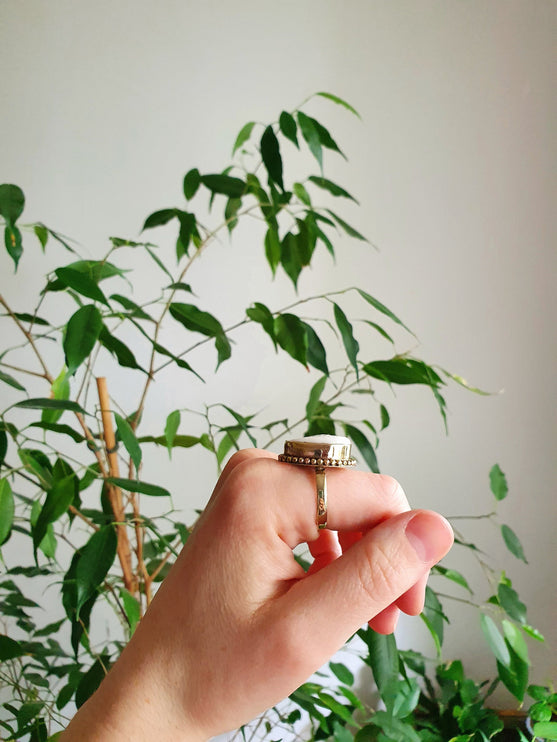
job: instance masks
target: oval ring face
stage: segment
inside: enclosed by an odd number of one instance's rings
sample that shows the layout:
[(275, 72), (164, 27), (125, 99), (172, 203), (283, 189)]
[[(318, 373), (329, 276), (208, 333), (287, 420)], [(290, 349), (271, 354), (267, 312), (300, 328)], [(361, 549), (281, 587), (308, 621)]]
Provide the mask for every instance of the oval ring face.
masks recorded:
[(279, 455), (279, 461), (300, 465), (318, 467), (341, 467), (354, 466), (357, 462), (351, 455), (351, 442), (347, 437), (325, 435), (323, 436), (313, 436), (285, 441), (283, 453)]

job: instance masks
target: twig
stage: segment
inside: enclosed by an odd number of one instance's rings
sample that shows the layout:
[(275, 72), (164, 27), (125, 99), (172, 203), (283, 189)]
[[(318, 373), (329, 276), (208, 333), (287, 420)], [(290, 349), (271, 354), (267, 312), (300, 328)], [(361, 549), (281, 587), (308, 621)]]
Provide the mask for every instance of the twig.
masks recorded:
[(32, 334), (27, 330), (23, 326), (12, 310), (0, 294), (0, 304), (2, 304), (10, 316), (27, 339), (37, 358), (44, 372), (44, 377), (51, 385), (54, 379), (49, 372), (47, 367), (42, 357), (35, 344)]

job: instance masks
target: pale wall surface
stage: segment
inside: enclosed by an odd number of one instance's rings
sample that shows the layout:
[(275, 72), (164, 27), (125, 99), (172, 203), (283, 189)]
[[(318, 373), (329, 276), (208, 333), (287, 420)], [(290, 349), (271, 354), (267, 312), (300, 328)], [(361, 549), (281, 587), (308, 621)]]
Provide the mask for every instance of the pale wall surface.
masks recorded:
[[(321, 101), (311, 110), (329, 124), (350, 159), (348, 166), (328, 158), (329, 174), (358, 196), (362, 207), (344, 212), (381, 250), (343, 242), (337, 272), (325, 256), (300, 286), (301, 295), (357, 283), (393, 308), (419, 335), (422, 355), (490, 390), (504, 389), (504, 394), (482, 399), (456, 389), (448, 394), (450, 435), (447, 439), (430, 398), (412, 390), (387, 399), (394, 421), (379, 448), (381, 467), (401, 480), (413, 504), (448, 513), (481, 513), (490, 508), (487, 473), (495, 461), (506, 471), (511, 489), (501, 517), (521, 535), (530, 567), (506, 556), (496, 531), (476, 527), (488, 552), (507, 566), (535, 624), (548, 638), (547, 646), (532, 648), (537, 683), (556, 677), (557, 607), (555, 586), (557, 445), (554, 380), (556, 361), (557, 276), (555, 200), (555, 58), (556, 3), (537, 0), (352, 1), (257, 2), (99, 1), (93, 3), (4, 1), (0, 5), (2, 132), (0, 143), (1, 180), (21, 184), (28, 199), (27, 219), (41, 219), (78, 240), (92, 257), (103, 253), (108, 235), (135, 236), (148, 212), (179, 201), (181, 177), (191, 166), (209, 172), (227, 165), (233, 139), (245, 120), (271, 120), (317, 90), (331, 91), (349, 100), (362, 113), (363, 123)], [(204, 307), (238, 320), (249, 301), (262, 299), (272, 307), (284, 306), (293, 296), (286, 280), (279, 279), (262, 298), (260, 288), (265, 272), (258, 245), (250, 245), (250, 233), (232, 248), (219, 247), (189, 277), (202, 291)], [(253, 367), (240, 375), (233, 366), (207, 394), (226, 394), (233, 406), (248, 413), (267, 404), (280, 408), (280, 395), (305, 400), (281, 376), (271, 379), (273, 355), (261, 357), (264, 347), (254, 346)], [(446, 656), (465, 656), (468, 671), (480, 679), (494, 673), (477, 625), (457, 606)], [(180, 504), (188, 513), (206, 500), (215, 472), (201, 464)], [(157, 405), (194, 406), (199, 392), (170, 384), (154, 392)], [(400, 642), (414, 647), (425, 641), (415, 621), (401, 624)], [(169, 487), (181, 492), (184, 474), (180, 461), (168, 470)], [(0, 255), (2, 291), (10, 295), (11, 263)], [(21, 269), (29, 285), (38, 280), (37, 264), (24, 260)], [(468, 570), (457, 549), (447, 563)], [(482, 598), (488, 589), (478, 580)]]

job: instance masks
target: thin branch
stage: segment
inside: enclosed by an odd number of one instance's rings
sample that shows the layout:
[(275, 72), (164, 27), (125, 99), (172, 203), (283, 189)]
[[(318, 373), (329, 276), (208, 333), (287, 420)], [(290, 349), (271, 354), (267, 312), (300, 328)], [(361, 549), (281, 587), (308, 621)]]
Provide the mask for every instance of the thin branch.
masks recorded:
[(42, 356), (36, 346), (32, 334), (27, 330), (25, 328), (16, 316), (10, 307), (0, 294), (0, 304), (2, 304), (10, 316), (27, 339), (37, 358), (44, 372), (44, 378), (52, 384), (54, 379), (49, 372)]

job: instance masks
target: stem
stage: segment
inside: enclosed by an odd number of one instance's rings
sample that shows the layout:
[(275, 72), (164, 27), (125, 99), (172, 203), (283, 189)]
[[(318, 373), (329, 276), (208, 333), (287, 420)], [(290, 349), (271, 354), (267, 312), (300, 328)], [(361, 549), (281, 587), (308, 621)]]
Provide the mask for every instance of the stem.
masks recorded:
[(10, 316), (27, 339), (37, 358), (43, 370), (44, 378), (52, 384), (53, 380), (43, 359), (35, 344), (32, 334), (25, 329), (12, 310), (0, 294), (0, 303), (6, 310)]
[[(125, 513), (122, 501), (122, 494), (120, 488), (108, 483), (108, 494), (115, 519), (118, 539), (117, 551), (123, 574), (125, 587), (134, 596), (137, 592), (137, 585), (132, 570), (130, 546), (125, 521)], [(115, 437), (110, 409), (110, 402), (105, 377), (98, 377), (97, 383), (103, 430), (103, 437), (109, 468), (109, 476), (119, 478), (119, 467)]]
[(26, 369), (2, 362), (1, 365), (6, 368), (40, 378), (47, 379), (46, 374), (37, 372)]

